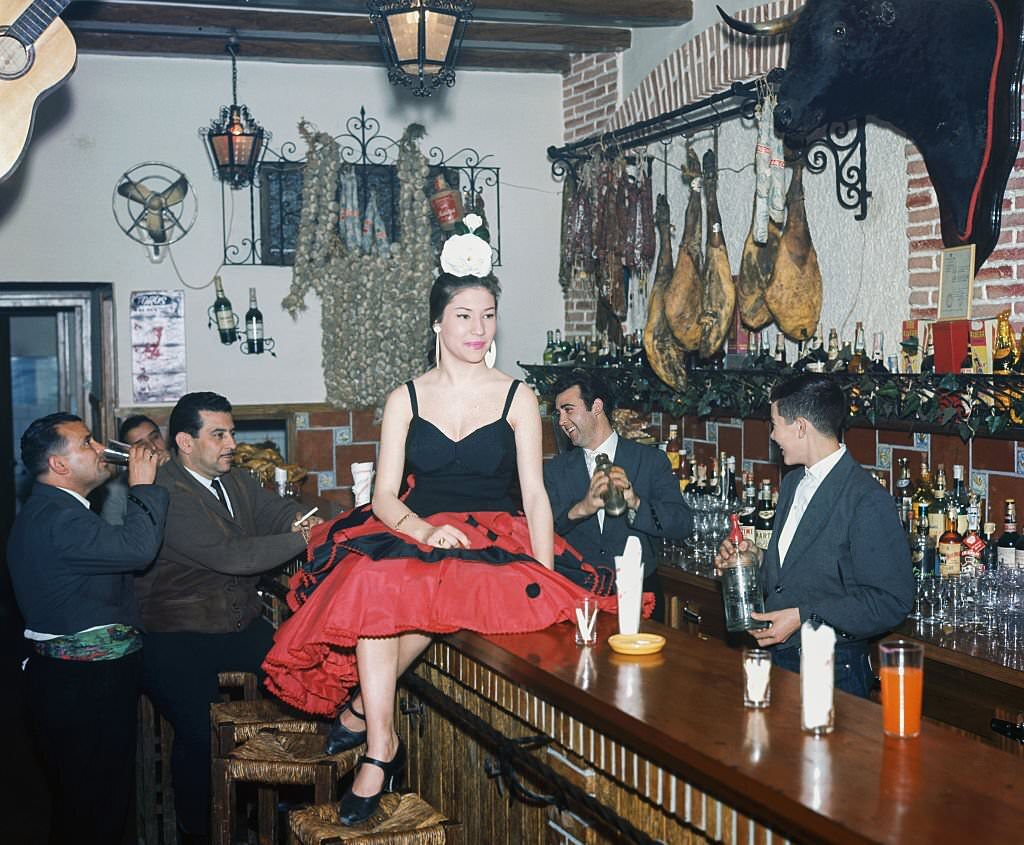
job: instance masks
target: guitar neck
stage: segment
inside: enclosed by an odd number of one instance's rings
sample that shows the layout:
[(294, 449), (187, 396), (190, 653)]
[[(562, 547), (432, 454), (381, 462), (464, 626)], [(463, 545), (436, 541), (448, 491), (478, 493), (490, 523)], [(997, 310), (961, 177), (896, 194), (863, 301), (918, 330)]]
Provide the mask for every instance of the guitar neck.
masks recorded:
[(69, 4), (70, 0), (34, 0), (8, 29), (7, 34), (16, 38), (27, 47), (35, 42)]

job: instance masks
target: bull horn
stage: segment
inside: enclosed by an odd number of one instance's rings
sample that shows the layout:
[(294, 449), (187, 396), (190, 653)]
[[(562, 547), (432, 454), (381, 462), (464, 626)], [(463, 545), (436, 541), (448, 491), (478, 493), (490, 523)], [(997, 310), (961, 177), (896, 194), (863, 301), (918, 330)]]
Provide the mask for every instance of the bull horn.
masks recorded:
[(806, 6), (802, 6), (789, 13), (769, 21), (761, 22), (744, 22), (730, 16), (719, 6), (715, 6), (724, 21), (730, 28), (745, 35), (758, 36), (772, 36), (784, 33), (793, 27)]

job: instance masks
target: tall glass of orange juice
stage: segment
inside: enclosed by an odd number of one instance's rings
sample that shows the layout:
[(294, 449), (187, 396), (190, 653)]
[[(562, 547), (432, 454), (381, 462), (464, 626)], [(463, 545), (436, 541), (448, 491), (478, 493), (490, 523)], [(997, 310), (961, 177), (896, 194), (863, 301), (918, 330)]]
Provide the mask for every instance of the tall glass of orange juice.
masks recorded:
[(922, 645), (902, 640), (882, 642), (879, 647), (881, 690), (883, 717), (883, 730), (886, 735), (901, 738), (917, 737), (921, 729), (923, 682), (923, 665), (924, 649)]

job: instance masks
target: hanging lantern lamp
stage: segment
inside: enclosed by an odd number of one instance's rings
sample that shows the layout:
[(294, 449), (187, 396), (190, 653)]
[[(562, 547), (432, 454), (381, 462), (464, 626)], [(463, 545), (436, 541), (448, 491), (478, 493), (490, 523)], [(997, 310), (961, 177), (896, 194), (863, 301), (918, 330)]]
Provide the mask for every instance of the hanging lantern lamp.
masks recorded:
[(367, 4), (370, 18), (376, 29), (388, 68), (390, 83), (411, 87), (415, 96), (430, 96), (441, 84), (450, 87), (455, 84), (454, 68), (463, 39), (466, 26), (470, 22), (475, 5), (474, 0), (368, 0)]
[(240, 188), (252, 184), (256, 169), (262, 158), (271, 134), (252, 118), (246, 105), (238, 105), (237, 88), (237, 63), (238, 41), (233, 36), (226, 45), (226, 51), (231, 55), (232, 81), (232, 105), (222, 107), (219, 117), (212, 121), (209, 127), (200, 132), (206, 136), (208, 150), (215, 173), (220, 180), (233, 188)]

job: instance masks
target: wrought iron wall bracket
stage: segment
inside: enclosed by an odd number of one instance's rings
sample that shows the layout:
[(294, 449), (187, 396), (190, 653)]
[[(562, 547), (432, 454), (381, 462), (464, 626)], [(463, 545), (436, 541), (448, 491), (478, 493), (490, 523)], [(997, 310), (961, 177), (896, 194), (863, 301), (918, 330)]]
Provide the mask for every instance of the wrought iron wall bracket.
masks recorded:
[(817, 174), (823, 173), (831, 160), (835, 166), (836, 194), (837, 200), (842, 208), (855, 211), (854, 220), (866, 220), (868, 198), (872, 195), (867, 186), (867, 173), (865, 120), (862, 115), (848, 121), (831, 123), (822, 137), (803, 142), (794, 141), (790, 144), (799, 154), (799, 158), (803, 159), (809, 172)]

